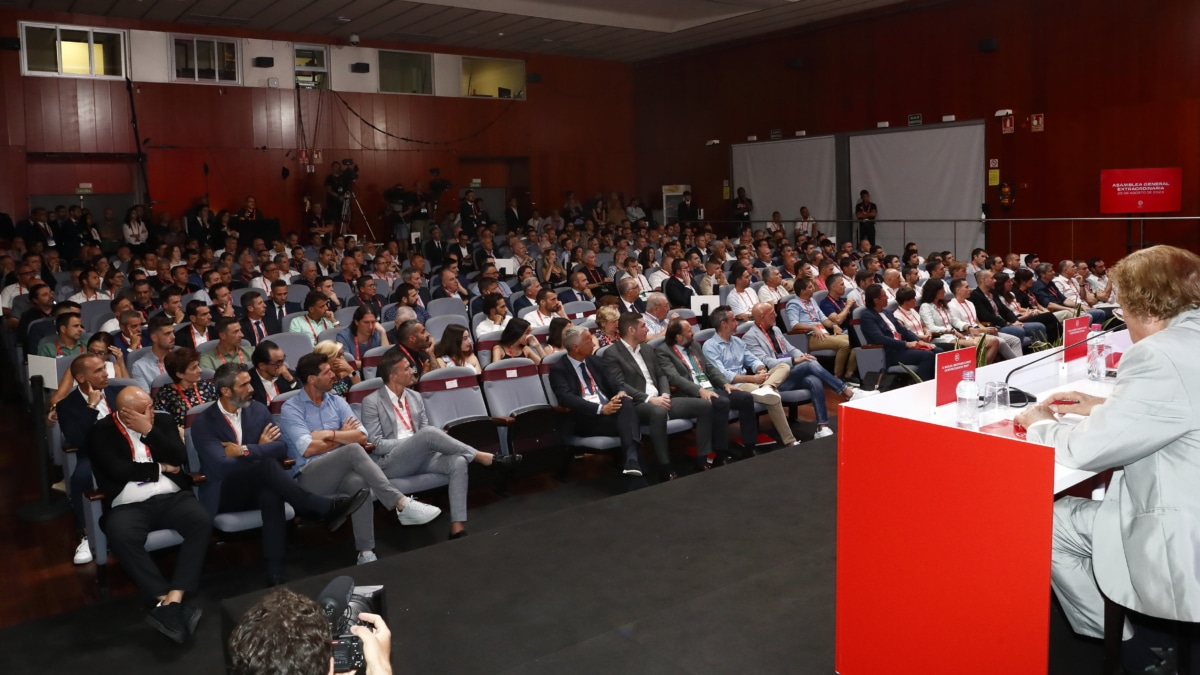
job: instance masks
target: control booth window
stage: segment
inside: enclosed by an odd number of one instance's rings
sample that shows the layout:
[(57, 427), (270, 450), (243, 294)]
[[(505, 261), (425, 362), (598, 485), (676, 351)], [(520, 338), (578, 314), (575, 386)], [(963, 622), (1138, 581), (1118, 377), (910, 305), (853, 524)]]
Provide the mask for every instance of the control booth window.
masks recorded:
[(174, 65), (174, 80), (178, 82), (201, 82), (235, 84), (239, 82), (237, 41), (201, 36), (173, 36)]
[(311, 89), (330, 89), (327, 53), (327, 48), (322, 46), (302, 45), (295, 45), (295, 56), (296, 88)]
[(525, 99), (525, 61), (502, 59), (463, 57), (462, 62), (462, 96), (510, 99)]
[(121, 78), (125, 76), (125, 37), (123, 32), (93, 29), (84, 27), (29, 24), (21, 24), (22, 37), (23, 72), (28, 75), (54, 75), (84, 77), (110, 77)]
[(432, 58), (430, 54), (423, 53), (388, 51), (379, 51), (380, 91), (387, 93), (432, 94)]

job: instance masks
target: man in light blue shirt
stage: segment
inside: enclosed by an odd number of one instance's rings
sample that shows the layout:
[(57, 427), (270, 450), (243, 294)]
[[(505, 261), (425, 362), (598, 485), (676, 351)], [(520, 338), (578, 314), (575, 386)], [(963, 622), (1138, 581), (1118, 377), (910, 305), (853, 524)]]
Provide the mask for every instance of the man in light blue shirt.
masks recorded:
[(716, 334), (703, 344), (702, 353), (721, 373), (725, 380), (742, 390), (752, 393), (756, 402), (766, 406), (770, 417), (785, 446), (798, 445), (800, 441), (795, 438), (782, 407), (781, 398), (778, 393), (778, 386), (785, 381), (791, 370), (783, 363), (770, 370), (747, 350), (744, 342), (733, 334), (739, 323), (729, 306), (720, 306), (712, 313), (711, 318)]
[[(365, 485), (383, 505), (395, 510), (402, 525), (415, 525), (428, 523), (441, 514), (439, 508), (419, 502), (396, 489), (364, 449), (367, 439), (366, 429), (354, 416), (348, 402), (330, 392), (337, 378), (328, 363), (328, 357), (318, 353), (302, 356), (296, 367), (296, 377), (303, 385), (303, 390), (282, 404), (280, 424), (290, 455), (296, 462), (293, 471), (300, 486), (312, 493), (326, 495), (337, 493), (354, 494)], [(376, 561), (374, 546), (373, 511), (368, 502), (350, 517), (358, 551), (358, 564)]]
[(833, 374), (839, 379), (856, 378), (857, 370), (856, 356), (852, 349), (849, 336), (844, 333), (839, 325), (827, 317), (813, 298), (816, 287), (812, 279), (801, 277), (796, 280), (794, 287), (796, 295), (787, 302), (784, 308), (784, 324), (789, 333), (801, 332), (808, 335), (810, 352), (815, 351), (831, 350), (836, 352)]

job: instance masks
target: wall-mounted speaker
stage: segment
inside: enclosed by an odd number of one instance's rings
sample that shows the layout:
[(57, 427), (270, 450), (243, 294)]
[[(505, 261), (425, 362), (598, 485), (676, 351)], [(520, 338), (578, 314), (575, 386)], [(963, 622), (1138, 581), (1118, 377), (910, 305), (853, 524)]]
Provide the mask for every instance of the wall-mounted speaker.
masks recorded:
[(17, 37), (2, 37), (0, 40), (0, 50), (11, 51), (20, 51), (21, 47), (20, 39)]
[(252, 61), (253, 66), (259, 68), (270, 68), (274, 66), (274, 57), (255, 57)]
[(526, 83), (540, 83), (542, 79), (540, 73), (527, 73), (526, 78)]
[(981, 39), (978, 43), (978, 51), (985, 53), (989, 53), (998, 51), (998, 40), (994, 38), (988, 38), (986, 39)]
[(353, 73), (364, 74), (370, 72), (370, 64), (365, 62), (359, 62), (350, 64), (350, 71)]

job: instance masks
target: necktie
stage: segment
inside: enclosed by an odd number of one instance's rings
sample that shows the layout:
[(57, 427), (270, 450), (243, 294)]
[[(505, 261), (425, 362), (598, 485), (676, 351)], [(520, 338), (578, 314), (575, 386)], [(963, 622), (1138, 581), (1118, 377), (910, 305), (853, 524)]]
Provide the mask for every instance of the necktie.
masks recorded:
[(588, 393), (595, 393), (591, 385), (591, 380), (584, 363), (580, 363), (580, 367), (581, 377), (585, 387), (586, 387)]
[(766, 333), (774, 350), (775, 350), (776, 354), (780, 354), (784, 351), (780, 345), (777, 341), (774, 335), (774, 331), (772, 329), (768, 329)]
[(256, 340), (260, 342), (265, 338), (265, 332), (260, 321), (255, 320), (254, 324), (255, 328)]
[(277, 320), (280, 324), (281, 330), (287, 330), (282, 324), (284, 316), (284, 308), (278, 305), (277, 306)]

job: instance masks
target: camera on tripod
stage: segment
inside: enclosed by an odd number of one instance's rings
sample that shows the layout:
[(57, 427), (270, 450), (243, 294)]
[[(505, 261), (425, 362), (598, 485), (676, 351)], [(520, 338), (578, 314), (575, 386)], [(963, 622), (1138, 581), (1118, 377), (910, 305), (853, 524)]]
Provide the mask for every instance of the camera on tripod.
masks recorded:
[(321, 612), (328, 620), (332, 636), (334, 670), (339, 673), (359, 671), (365, 667), (365, 663), (362, 640), (349, 631), (353, 626), (362, 625), (374, 628), (371, 624), (358, 620), (358, 615), (363, 612), (373, 613), (386, 618), (383, 586), (355, 586), (352, 577), (340, 576), (330, 582), (322, 592), (317, 601)]
[(428, 170), (431, 177), (429, 185), (432, 201), (437, 202), (442, 194), (452, 186), (451, 182), (447, 179), (440, 177), (440, 168), (432, 168)]
[(343, 167), (341, 176), (348, 190), (358, 179), (360, 167), (351, 159), (347, 158), (340, 161)]

